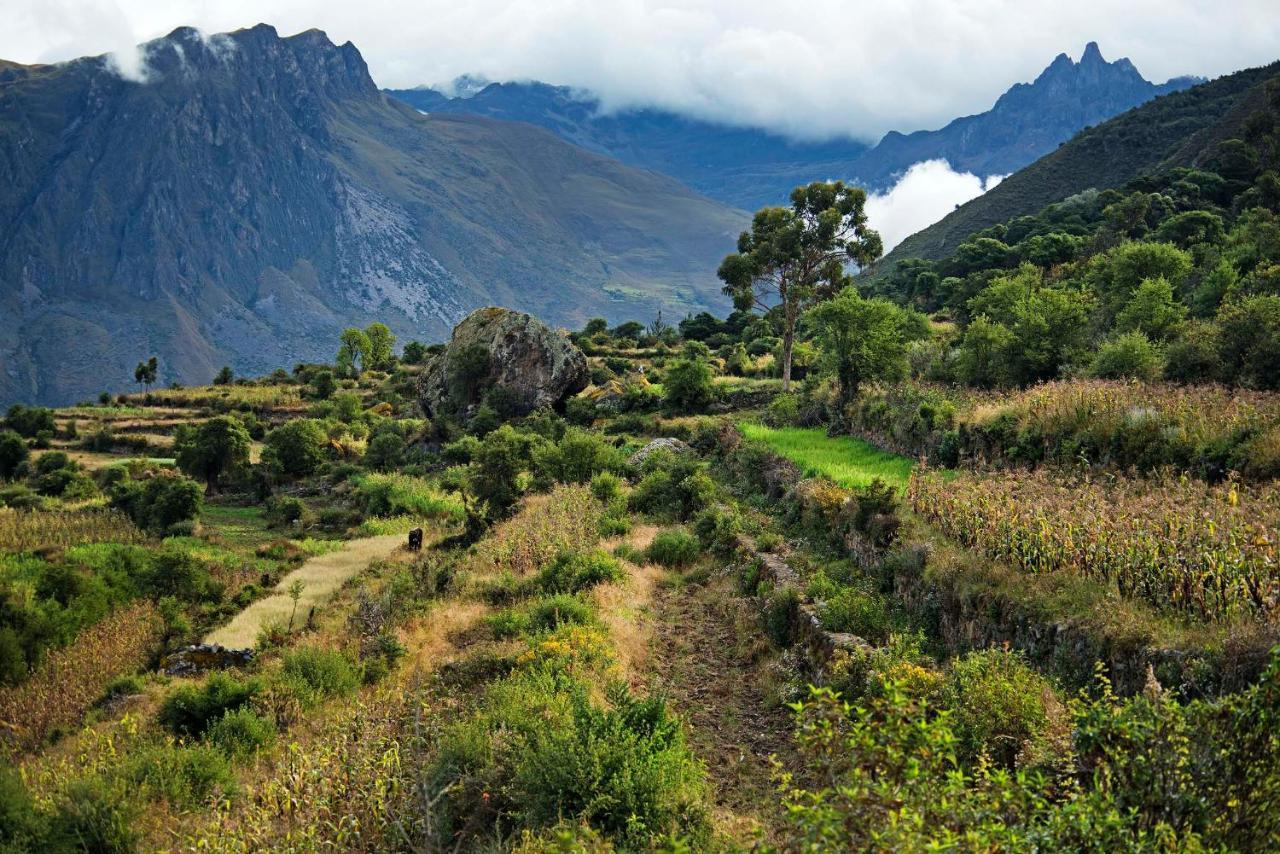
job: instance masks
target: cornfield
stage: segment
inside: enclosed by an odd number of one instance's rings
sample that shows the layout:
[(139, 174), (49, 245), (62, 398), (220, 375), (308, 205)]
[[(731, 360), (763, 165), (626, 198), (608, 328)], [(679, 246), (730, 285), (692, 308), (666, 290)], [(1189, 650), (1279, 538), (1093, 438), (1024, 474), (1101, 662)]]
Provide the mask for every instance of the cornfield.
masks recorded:
[(143, 602), (120, 609), (81, 633), (71, 645), (51, 653), (28, 680), (17, 686), (0, 689), (0, 756), (18, 755), (38, 747), (56, 730), (76, 726), (115, 677), (132, 672), (146, 663), (159, 641), (161, 622), (153, 603)]
[(586, 486), (560, 485), (547, 495), (532, 497), (517, 515), (499, 525), (492, 535), (480, 543), (471, 565), (481, 571), (511, 571), (519, 576), (538, 571), (563, 551), (587, 549), (597, 542), (602, 508)]
[(103, 542), (133, 543), (143, 541), (145, 536), (128, 517), (117, 511), (96, 509), (77, 511), (72, 510), (28, 511), (0, 508), (0, 552), (22, 552), (53, 548), (67, 548), (78, 545)]
[(1070, 572), (1108, 585), (1122, 595), (1204, 619), (1224, 620), (1240, 616), (1271, 619), (1280, 601), (1280, 488), (1274, 484), (1249, 490), (1232, 480), (1215, 486), (1184, 477), (1126, 478), (1093, 478), (1039, 470), (1028, 472), (966, 474), (948, 480), (936, 471), (916, 471), (907, 491), (914, 510), (955, 540), (1029, 573)]

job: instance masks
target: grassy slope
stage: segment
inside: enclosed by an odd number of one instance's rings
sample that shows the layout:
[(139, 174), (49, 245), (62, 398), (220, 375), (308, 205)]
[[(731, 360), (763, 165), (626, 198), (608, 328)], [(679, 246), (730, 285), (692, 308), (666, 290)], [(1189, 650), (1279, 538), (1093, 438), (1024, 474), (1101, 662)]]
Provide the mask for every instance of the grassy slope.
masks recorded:
[(1120, 186), (1138, 175), (1167, 166), (1191, 166), (1220, 135), (1213, 130), (1221, 124), (1234, 128), (1238, 121), (1236, 107), (1243, 101), (1252, 100), (1265, 82), (1280, 73), (1280, 62), (1268, 66), (1245, 70), (1184, 91), (1163, 96), (1080, 133), (1057, 150), (1005, 179), (997, 187), (960, 207), (939, 222), (905, 239), (867, 275), (872, 281), (888, 272), (901, 260), (909, 258), (941, 259), (951, 254), (959, 244), (975, 232), (1021, 215), (1033, 214), (1049, 204), (1091, 188), (1102, 189)]
[(738, 426), (746, 438), (766, 442), (779, 453), (797, 464), (809, 474), (822, 475), (847, 488), (863, 487), (877, 477), (901, 490), (905, 490), (914, 462), (908, 458), (882, 451), (865, 441), (847, 436), (830, 437), (819, 428), (775, 428), (744, 422)]

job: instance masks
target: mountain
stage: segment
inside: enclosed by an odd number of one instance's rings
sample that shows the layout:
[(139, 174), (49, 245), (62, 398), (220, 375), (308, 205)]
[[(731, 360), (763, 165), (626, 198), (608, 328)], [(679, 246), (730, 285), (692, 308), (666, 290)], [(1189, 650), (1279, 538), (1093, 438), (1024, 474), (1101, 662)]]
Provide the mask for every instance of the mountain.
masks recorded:
[(1147, 82), (1127, 58), (1107, 63), (1095, 42), (1087, 45), (1078, 63), (1061, 53), (1032, 83), (1016, 83), (985, 113), (956, 119), (942, 129), (904, 134), (890, 131), (874, 148), (848, 138), (819, 143), (797, 142), (767, 131), (714, 124), (655, 109), (603, 112), (598, 98), (588, 93), (541, 83), (497, 83), (477, 87), (474, 76), (463, 79), (457, 96), (426, 88), (387, 91), (426, 113), (461, 113), (528, 122), (549, 129), (576, 145), (670, 175), (711, 197), (748, 210), (785, 201), (791, 189), (800, 183), (843, 177), (877, 192), (889, 189), (909, 166), (925, 160), (946, 159), (954, 169), (984, 176), (1008, 174), (1048, 153), (1076, 132), (1160, 95), (1192, 86), (1199, 80), (1183, 76), (1159, 85)]
[(584, 150), (532, 125), (461, 115), (424, 115), (379, 91), (354, 45), (335, 46), (318, 30), (283, 39), (269, 25), (207, 38), (186, 27), (144, 46), (144, 80), (125, 80), (103, 56), (52, 66), (0, 65), (0, 307), (0, 401), (67, 402), (122, 383), (139, 359), (159, 355), (162, 381), (206, 382), (223, 363), (248, 372), (332, 356), (341, 327), (381, 319), (402, 336), (441, 338), (470, 309), (493, 302), (523, 309), (557, 323), (576, 325), (597, 314), (614, 320), (726, 307), (714, 271), (745, 221), (743, 214), (698, 195), (670, 178)]
[(589, 93), (539, 82), (492, 83), (476, 92), (466, 91), (474, 77), (462, 81), (464, 94), (453, 97), (429, 88), (386, 91), (422, 112), (477, 115), (538, 125), (583, 148), (618, 159), (627, 164), (664, 173), (710, 197), (745, 210), (785, 202), (793, 188), (801, 183), (840, 176), (852, 161), (868, 149), (866, 143), (849, 139), (815, 143), (791, 140), (782, 135), (759, 129), (727, 126), (657, 109), (641, 109), (610, 113), (602, 112), (599, 100)]
[(878, 264), (870, 278), (885, 274), (901, 259), (920, 258), (935, 260), (949, 256), (970, 234), (1018, 216), (1037, 213), (1045, 206), (1086, 190), (1119, 187), (1140, 175), (1165, 168), (1198, 166), (1217, 140), (1238, 136), (1238, 129), (1266, 95), (1265, 86), (1280, 73), (1280, 62), (1264, 67), (1244, 70), (1152, 101), (1085, 130), (1047, 156), (1005, 178), (998, 186), (955, 210), (944, 219), (904, 240)]

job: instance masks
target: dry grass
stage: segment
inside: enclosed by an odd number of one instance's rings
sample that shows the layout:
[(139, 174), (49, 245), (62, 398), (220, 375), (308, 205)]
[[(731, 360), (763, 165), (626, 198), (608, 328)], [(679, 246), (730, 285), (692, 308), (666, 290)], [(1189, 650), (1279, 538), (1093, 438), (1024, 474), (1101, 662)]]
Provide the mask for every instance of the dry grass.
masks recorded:
[(16, 755), (39, 747), (53, 732), (76, 726), (114, 678), (133, 671), (145, 664), (159, 640), (160, 622), (153, 603), (144, 602), (119, 610), (81, 633), (70, 646), (52, 652), (25, 683), (0, 690), (0, 755)]
[[(391, 555), (403, 541), (399, 535), (386, 535), (350, 541), (340, 550), (312, 558), (282, 579), (271, 594), (255, 602), (235, 616), (228, 624), (210, 633), (204, 640), (208, 643), (216, 643), (233, 648), (253, 648), (262, 628), (275, 623), (288, 624), (292, 615), (295, 628), (305, 623), (312, 609), (321, 607), (350, 579), (368, 567), (371, 562)], [(295, 582), (302, 582), (303, 588), (296, 606), (288, 591)]]
[(0, 551), (9, 552), (35, 551), (52, 548), (69, 548), (73, 546), (105, 542), (131, 543), (144, 541), (145, 536), (128, 517), (117, 511), (96, 509), (78, 510), (23, 511), (0, 507)]

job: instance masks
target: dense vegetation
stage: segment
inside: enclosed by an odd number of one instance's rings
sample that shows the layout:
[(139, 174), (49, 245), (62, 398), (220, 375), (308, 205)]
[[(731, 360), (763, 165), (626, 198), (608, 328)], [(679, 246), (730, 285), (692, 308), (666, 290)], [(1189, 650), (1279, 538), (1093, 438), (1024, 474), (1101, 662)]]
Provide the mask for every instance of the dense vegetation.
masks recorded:
[[(1280, 404), (1269, 362), (1280, 349), (1280, 325), (1269, 327), (1276, 264), (1276, 131), (1262, 112), (1238, 146), (1222, 140), (1216, 169), (1165, 173), (1122, 192), (1077, 198), (973, 239), (945, 262), (904, 265), (873, 294), (860, 292), (843, 264), (877, 254), (856, 191), (816, 185), (762, 215), (723, 270), (743, 309), (646, 324), (592, 321), (570, 337), (586, 352), (590, 386), (557, 406), (520, 414), (513, 391), (494, 382), (483, 346), (449, 360), (448, 404), (424, 419), (416, 382), (443, 347), (397, 343), (381, 324), (343, 332), (334, 359), (252, 380), (222, 370), (209, 387), (150, 389), (58, 410), (14, 407), (0, 437), (0, 847), (22, 850), (588, 850), (1269, 849), (1280, 845), (1280, 653), (1276, 648)], [(254, 642), (253, 655), (210, 667), (191, 642), (229, 636)], [(816, 263), (778, 305), (749, 306), (761, 289)], [(813, 251), (788, 253), (768, 244), (780, 235)]]

